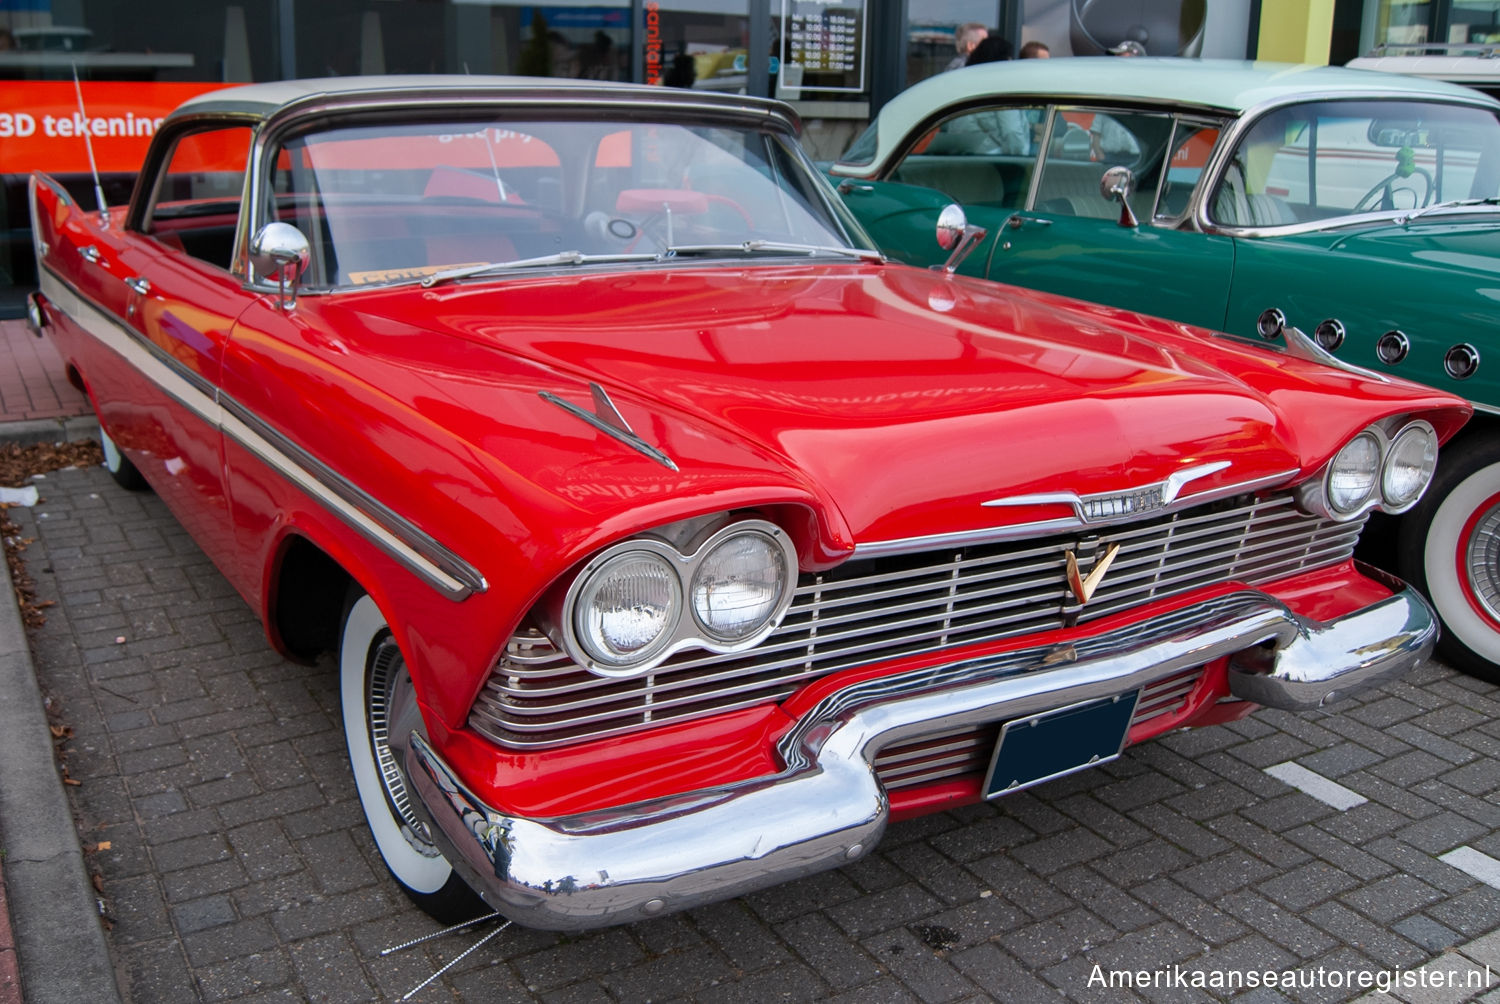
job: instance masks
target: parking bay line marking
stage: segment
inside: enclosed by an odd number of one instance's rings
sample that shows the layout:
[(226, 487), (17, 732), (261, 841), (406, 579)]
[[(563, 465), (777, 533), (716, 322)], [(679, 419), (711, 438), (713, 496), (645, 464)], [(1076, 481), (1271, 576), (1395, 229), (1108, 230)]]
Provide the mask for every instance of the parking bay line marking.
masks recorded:
[(1345, 811), (1369, 800), (1365, 797), (1294, 762), (1289, 761), (1266, 768), (1264, 772), (1320, 801), (1341, 811)]
[(1465, 845), (1439, 856), (1439, 860), (1492, 887), (1500, 888), (1500, 861), (1469, 846)]

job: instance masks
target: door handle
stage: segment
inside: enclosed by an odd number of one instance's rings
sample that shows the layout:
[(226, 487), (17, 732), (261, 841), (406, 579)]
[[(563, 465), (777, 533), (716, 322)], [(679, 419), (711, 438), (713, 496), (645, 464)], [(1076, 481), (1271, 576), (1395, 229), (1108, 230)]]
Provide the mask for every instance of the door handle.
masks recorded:
[(86, 261), (92, 264), (97, 264), (101, 259), (101, 253), (96, 245), (88, 245), (78, 249), (78, 254)]
[(151, 290), (151, 285), (149, 281), (143, 277), (137, 277), (124, 278), (125, 285), (135, 293), (145, 297)]
[(874, 186), (869, 184), (857, 184), (847, 180), (840, 183), (837, 188), (838, 192), (842, 195), (846, 195), (852, 192), (869, 192), (874, 190)]
[(1052, 225), (1052, 220), (1038, 217), (1027, 218), (1018, 213), (1011, 215), (1007, 221), (1007, 225), (1012, 229), (1019, 229), (1029, 223), (1038, 226), (1048, 226)]

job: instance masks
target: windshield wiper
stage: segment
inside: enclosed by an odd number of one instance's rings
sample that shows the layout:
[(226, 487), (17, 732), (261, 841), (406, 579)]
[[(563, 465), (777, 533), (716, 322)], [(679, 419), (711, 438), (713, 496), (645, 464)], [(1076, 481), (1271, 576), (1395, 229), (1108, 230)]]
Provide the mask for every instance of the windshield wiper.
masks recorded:
[(735, 244), (674, 245), (666, 248), (663, 254), (667, 256), (679, 256), (725, 254), (795, 254), (812, 256), (822, 254), (830, 254), (876, 262), (885, 260), (879, 252), (842, 246), (828, 246), (761, 240), (757, 239)]
[(458, 267), (437, 272), (423, 279), (421, 283), (422, 287), (429, 288), (441, 282), (466, 278), (494, 272), (561, 265), (581, 265), (638, 261), (657, 261), (661, 256), (654, 252), (642, 253), (592, 254), (574, 250), (547, 255), (504, 262), (483, 263)]
[(1413, 212), (1397, 221), (1403, 225), (1407, 224), (1419, 217), (1438, 210), (1454, 208), (1471, 207), (1486, 205), (1500, 205), (1500, 197), (1479, 198), (1454, 200), (1436, 203)]

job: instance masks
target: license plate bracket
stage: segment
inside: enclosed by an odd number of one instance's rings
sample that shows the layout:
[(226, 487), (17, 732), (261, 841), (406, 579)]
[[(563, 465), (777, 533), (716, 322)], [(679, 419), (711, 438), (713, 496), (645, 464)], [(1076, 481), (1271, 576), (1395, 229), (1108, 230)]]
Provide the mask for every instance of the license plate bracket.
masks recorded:
[(1104, 763), (1117, 758), (1123, 750), (1140, 691), (1132, 691), (1119, 696), (1086, 701), (1004, 723), (986, 777), (985, 798), (994, 798)]

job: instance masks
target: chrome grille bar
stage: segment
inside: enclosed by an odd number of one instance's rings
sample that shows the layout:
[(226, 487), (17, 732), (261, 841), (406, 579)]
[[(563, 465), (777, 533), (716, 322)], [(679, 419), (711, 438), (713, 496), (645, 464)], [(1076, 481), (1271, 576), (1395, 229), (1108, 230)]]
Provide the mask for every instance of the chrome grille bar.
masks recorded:
[[(1338, 523), (1299, 513), (1288, 495), (1242, 497), (1129, 524), (1022, 541), (938, 547), (929, 552), (854, 559), (826, 573), (803, 576), (781, 626), (750, 652), (726, 655), (697, 651), (679, 653), (641, 679), (598, 678), (575, 665), (542, 633), (531, 628), (516, 633), (469, 715), (472, 728), (510, 748), (546, 748), (783, 700), (805, 683), (844, 669), (1084, 623), (1158, 599), (1228, 582), (1264, 585), (1291, 574), (1341, 562), (1351, 555), (1364, 520)], [(1086, 569), (1114, 542), (1122, 547), (1105, 581), (1087, 607), (1079, 607), (1065, 583), (1065, 552), (1072, 549)]]

